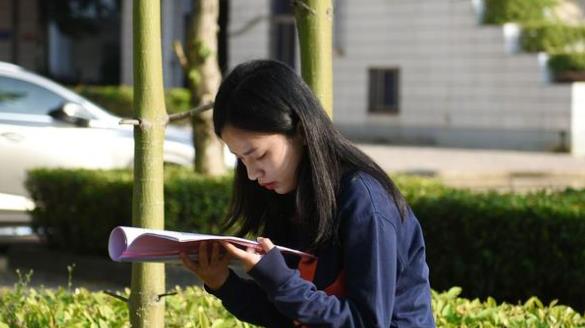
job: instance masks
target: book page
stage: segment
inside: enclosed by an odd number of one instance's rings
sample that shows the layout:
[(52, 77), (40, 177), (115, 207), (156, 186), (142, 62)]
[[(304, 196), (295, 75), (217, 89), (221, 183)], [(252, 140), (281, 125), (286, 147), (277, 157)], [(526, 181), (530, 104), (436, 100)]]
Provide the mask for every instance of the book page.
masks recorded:
[[(162, 230), (127, 227), (120, 226), (113, 229), (110, 235), (108, 249), (110, 257), (115, 261), (160, 261), (164, 262), (173, 261), (177, 261), (181, 252), (186, 252), (190, 257), (196, 258), (200, 241), (214, 241), (225, 240), (243, 249), (252, 247), (261, 252), (263, 247), (257, 242), (237, 237), (190, 233)], [(314, 258), (313, 255), (292, 249), (280, 246), (275, 246), (282, 251), (304, 257), (309, 257)]]

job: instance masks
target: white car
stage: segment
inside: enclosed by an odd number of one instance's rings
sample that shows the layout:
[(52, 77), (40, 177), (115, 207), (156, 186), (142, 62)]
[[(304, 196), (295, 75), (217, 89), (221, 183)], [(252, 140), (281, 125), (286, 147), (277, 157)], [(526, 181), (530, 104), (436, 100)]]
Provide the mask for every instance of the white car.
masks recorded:
[[(66, 88), (16, 65), (0, 62), (0, 228), (8, 222), (16, 222), (20, 220), (29, 220), (23, 212), (33, 206), (24, 187), (27, 170), (39, 167), (50, 167), (104, 169), (132, 167), (134, 151), (133, 130), (132, 126), (118, 124), (121, 118), (110, 114), (103, 109)], [(190, 130), (169, 126), (167, 128), (164, 147), (164, 163), (186, 166), (192, 166), (194, 154)], [(232, 163), (235, 158), (226, 156), (226, 163)]]

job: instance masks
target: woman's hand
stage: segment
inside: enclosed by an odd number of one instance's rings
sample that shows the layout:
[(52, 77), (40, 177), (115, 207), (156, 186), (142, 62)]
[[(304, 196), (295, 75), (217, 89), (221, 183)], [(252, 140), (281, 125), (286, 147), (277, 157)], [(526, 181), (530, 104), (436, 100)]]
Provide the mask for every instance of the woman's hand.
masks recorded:
[[(207, 242), (203, 241), (199, 243), (198, 257), (196, 261), (193, 261), (188, 257), (186, 253), (181, 253), (180, 256), (184, 265), (193, 272), (209, 287), (214, 290), (220, 288), (228, 278), (229, 274), (228, 264), (231, 258), (229, 253), (220, 254), (220, 249), (221, 245), (217, 242)], [(208, 253), (208, 244), (212, 244), (211, 254)]]
[[(245, 251), (233, 245), (228, 242), (222, 241), (222, 245), (228, 252), (232, 257), (241, 262), (246, 272), (250, 271), (260, 260), (262, 257), (262, 255), (258, 254), (257, 250), (251, 247), (250, 247)], [(270, 251), (274, 246), (270, 239), (266, 238), (258, 237), (257, 240), (262, 247), (264, 254)]]

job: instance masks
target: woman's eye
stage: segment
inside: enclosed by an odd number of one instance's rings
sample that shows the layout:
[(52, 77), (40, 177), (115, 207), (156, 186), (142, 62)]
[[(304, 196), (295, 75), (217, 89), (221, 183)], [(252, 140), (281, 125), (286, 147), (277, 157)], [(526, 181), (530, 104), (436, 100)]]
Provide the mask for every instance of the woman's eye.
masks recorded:
[(262, 159), (266, 156), (266, 152), (256, 158), (257, 160), (261, 160)]

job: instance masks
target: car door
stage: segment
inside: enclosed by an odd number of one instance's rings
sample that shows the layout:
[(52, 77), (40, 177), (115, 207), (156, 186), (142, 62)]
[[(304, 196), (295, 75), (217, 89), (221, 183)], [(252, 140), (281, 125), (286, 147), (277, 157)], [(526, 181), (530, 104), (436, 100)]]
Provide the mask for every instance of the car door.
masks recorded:
[(26, 195), (24, 184), (27, 170), (38, 167), (63, 167), (108, 168), (126, 166), (130, 164), (133, 154), (131, 138), (125, 138), (120, 135), (123, 131), (117, 129), (81, 127), (52, 118), (49, 113), (70, 101), (46, 87), (28, 80), (10, 76), (0, 75), (0, 158), (0, 193), (19, 195)]

